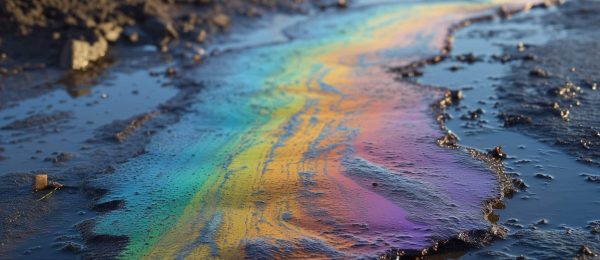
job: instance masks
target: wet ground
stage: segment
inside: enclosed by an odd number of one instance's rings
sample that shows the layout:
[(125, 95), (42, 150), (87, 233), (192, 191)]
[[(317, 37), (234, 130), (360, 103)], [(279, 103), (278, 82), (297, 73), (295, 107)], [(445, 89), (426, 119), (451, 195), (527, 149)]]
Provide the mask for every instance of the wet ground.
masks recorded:
[[(596, 27), (580, 26), (582, 22), (572, 16), (568, 22), (558, 22), (557, 18), (573, 14), (575, 10), (597, 10), (597, 3), (585, 2), (574, 2), (558, 8), (517, 15), (510, 20), (475, 24), (457, 33), (453, 58), (425, 69), (423, 77), (415, 80), (423, 84), (441, 86), (464, 91), (464, 98), (458, 106), (447, 109), (452, 119), (446, 122), (447, 127), (460, 138), (459, 144), (486, 151), (500, 144), (509, 156), (504, 162), (507, 171), (526, 184), (522, 190), (504, 200), (504, 205), (494, 213), (496, 221), (509, 229), (509, 237), (488, 247), (465, 254), (466, 258), (492, 257), (501, 259), (521, 256), (539, 259), (569, 257), (577, 253), (582, 245), (587, 245), (597, 251), (600, 240), (592, 228), (600, 213), (599, 187), (597, 182), (593, 181), (600, 171), (597, 166), (581, 159), (582, 154), (592, 156), (599, 149), (592, 147), (588, 149), (579, 145), (566, 145), (553, 140), (558, 139), (568, 140), (581, 138), (581, 128), (594, 129), (598, 120), (595, 115), (597, 95), (592, 89), (584, 89), (578, 96), (582, 104), (569, 109), (586, 115), (565, 122), (558, 114), (540, 112), (540, 100), (557, 99), (549, 90), (564, 85), (565, 80), (581, 82), (584, 78), (593, 80), (595, 73), (580, 72), (577, 76), (568, 70), (572, 67), (587, 64), (595, 64), (593, 54), (578, 60), (580, 65), (575, 65), (571, 57), (582, 55), (581, 48), (587, 48), (588, 42), (595, 38)], [(557, 70), (564, 69), (568, 79), (554, 79), (541, 86), (522, 81), (536, 81), (538, 77), (530, 75), (532, 68), (543, 66), (556, 76)], [(513, 124), (505, 120), (505, 115), (521, 115), (530, 119)], [(459, 60), (466, 54), (472, 54), (480, 59), (471, 64)], [(503, 61), (497, 58), (507, 55), (513, 59)], [(523, 58), (534, 54), (536, 59)], [(563, 46), (557, 47), (558, 42), (563, 42)], [(523, 43), (527, 47), (519, 51)]]
[[(0, 142), (2, 190), (2, 230), (2, 251), (13, 257), (210, 257), (377, 257), (394, 247), (412, 255), (438, 241), (444, 257), (568, 257), (576, 255), (583, 244), (598, 253), (597, 216), (597, 166), (577, 160), (577, 151), (547, 142), (546, 130), (529, 131), (526, 123), (508, 129), (498, 117), (502, 112), (529, 117), (524, 110), (512, 110), (520, 101), (499, 91), (498, 86), (512, 85), (511, 80), (520, 78), (524, 60), (503, 62), (497, 59), (524, 41), (527, 54), (554, 41), (571, 37), (562, 23), (548, 24), (547, 17), (582, 6), (576, 5), (518, 15), (511, 20), (477, 24), (457, 32), (453, 54), (474, 53), (484, 60), (468, 65), (457, 57), (423, 68), (424, 76), (414, 82), (395, 79), (388, 69), (434, 55), (443, 47), (447, 27), (468, 17), (494, 13), (498, 3), (479, 2), (457, 3), (420, 2), (394, 3), (361, 0), (345, 10), (327, 10), (306, 15), (277, 15), (265, 17), (253, 26), (242, 26), (221, 39), (221, 45), (207, 48), (212, 55), (200, 65), (163, 56), (139, 59), (154, 46), (142, 47), (130, 61), (116, 63), (85, 87), (63, 84), (19, 101), (2, 104)], [(466, 98), (446, 110), (452, 117), (445, 125), (459, 137), (459, 145), (485, 151), (501, 144), (509, 156), (503, 163), (484, 155), (473, 156), (468, 150), (439, 147), (434, 140), (443, 135), (430, 105), (444, 96), (444, 88), (463, 89)], [(38, 202), (45, 193), (31, 193), (32, 173), (44, 170), (67, 187)], [(506, 174), (523, 180), (527, 187), (499, 202), (507, 188), (500, 184)], [(508, 228), (508, 237), (476, 251), (465, 251), (502, 234), (502, 227)], [(596, 99), (584, 96), (581, 108)], [(553, 127), (535, 120), (534, 128)], [(493, 203), (494, 214), (486, 214)], [(593, 101), (586, 111), (593, 111)]]

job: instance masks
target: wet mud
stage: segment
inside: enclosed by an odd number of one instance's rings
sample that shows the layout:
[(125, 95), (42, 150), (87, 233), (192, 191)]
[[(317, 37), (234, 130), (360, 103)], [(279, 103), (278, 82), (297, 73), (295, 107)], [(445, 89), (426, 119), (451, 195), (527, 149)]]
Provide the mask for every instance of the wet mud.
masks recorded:
[[(470, 89), (440, 89), (392, 79), (396, 75), (403, 78), (428, 77), (428, 65), (456, 62), (446, 73), (459, 73), (487, 60), (476, 54), (452, 55), (453, 34), (470, 24), (517, 16), (518, 11), (549, 8), (551, 3), (499, 8), (497, 4), (481, 3), (434, 5), (357, 3), (357, 10), (340, 1), (320, 5), (347, 8), (342, 16), (334, 9), (305, 18), (276, 16), (265, 18), (282, 25), (281, 33), (267, 35), (276, 40), (264, 40), (265, 32), (259, 31), (254, 35), (213, 50), (209, 59), (179, 47), (163, 56), (149, 58), (142, 46), (141, 55), (121, 53), (116, 63), (96, 71), (71, 73), (65, 92), (74, 100), (60, 102), (65, 98), (52, 83), (30, 95), (16, 94), (12, 104), (4, 105), (0, 155), (9, 155), (7, 167), (12, 172), (28, 172), (43, 168), (51, 178), (65, 184), (65, 189), (38, 204), (20, 205), (43, 196), (28, 189), (32, 173), (2, 174), (2, 183), (16, 183), (2, 192), (0, 203), (16, 209), (0, 216), (7, 231), (0, 250), (18, 256), (46, 254), (64, 258), (167, 257), (248, 257), (252, 258), (289, 257), (375, 257), (460, 256), (505, 237), (517, 247), (536, 237), (556, 241), (554, 231), (538, 230), (517, 232), (505, 227), (522, 225), (519, 219), (502, 223), (506, 200), (515, 196), (535, 198), (534, 176), (519, 178), (514, 168), (521, 153), (493, 138), (494, 145), (472, 146), (462, 131), (456, 131), (454, 121), (465, 122), (466, 129), (475, 131), (495, 117), (516, 129), (536, 122), (528, 114), (511, 111), (501, 114), (491, 108), (467, 107)], [(576, 229), (567, 247), (575, 255), (590, 256), (599, 250), (593, 245), (576, 244), (592, 238)], [(62, 142), (63, 151), (51, 151), (56, 143), (44, 144), (53, 131), (58, 137), (71, 134), (73, 138)], [(148, 64), (156, 65), (146, 72), (110, 79), (122, 68), (148, 68)], [(126, 103), (147, 90), (157, 92), (141, 107)], [(102, 105), (119, 107), (123, 114), (93, 117)], [(229, 26), (229, 17), (217, 15), (211, 18), (217, 29)], [(128, 41), (144, 41), (144, 34), (126, 34)], [(66, 110), (58, 105), (34, 108), (49, 99), (51, 103), (73, 106)], [(176, 32), (168, 29), (156, 35), (173, 37), (181, 28), (177, 22)], [(595, 174), (576, 176), (592, 185)], [(73, 126), (83, 131), (84, 135), (62, 130)], [(578, 91), (571, 88), (556, 93), (569, 96)], [(503, 53), (501, 64), (515, 60)], [(28, 227), (47, 217), (46, 225)], [(588, 220), (590, 233), (596, 230), (595, 222)], [(555, 229), (553, 217), (543, 225)], [(122, 62), (123, 57), (135, 57), (138, 61)], [(537, 60), (531, 53), (520, 60)], [(504, 254), (493, 250), (479, 254)], [(561, 183), (561, 175), (549, 183)], [(148, 23), (161, 23), (149, 16)], [(111, 84), (125, 88), (120, 93)], [(97, 107), (86, 111), (78, 107)], [(32, 150), (39, 155), (28, 158)], [(45, 241), (54, 241), (50, 248)]]
[(540, 138), (545, 142), (562, 146), (582, 161), (597, 165), (600, 157), (600, 129), (598, 112), (600, 92), (598, 92), (598, 77), (597, 72), (600, 68), (598, 53), (600, 46), (597, 41), (600, 21), (596, 15), (600, 10), (600, 3), (592, 1), (574, 1), (564, 5), (558, 11), (541, 18), (545, 24), (560, 28), (560, 36), (545, 44), (528, 45), (522, 49), (507, 47), (503, 55), (513, 57), (523, 55), (532, 55), (538, 58), (531, 61), (518, 63), (511, 66), (511, 72), (502, 79), (503, 86), (498, 88), (499, 109), (505, 113), (521, 115), (532, 122), (520, 126), (523, 130)]
[[(481, 150), (489, 150), (503, 159), (503, 164), (515, 190), (502, 201), (505, 206), (495, 209), (492, 221), (507, 229), (507, 236), (481, 248), (465, 253), (462, 258), (469, 259), (490, 258), (494, 259), (535, 258), (573, 258), (592, 259), (598, 250), (598, 237), (593, 234), (598, 205), (592, 174), (599, 171), (593, 160), (595, 151), (588, 139), (596, 126), (595, 107), (583, 107), (585, 118), (574, 119), (578, 122), (571, 126), (570, 113), (559, 109), (567, 107), (575, 111), (585, 103), (592, 104), (596, 101), (593, 82), (586, 82), (595, 75), (583, 71), (578, 75), (576, 65), (569, 65), (577, 59), (579, 66), (597, 66), (593, 56), (584, 54), (593, 48), (597, 28), (588, 25), (595, 22), (596, 17), (575, 14), (581, 12), (593, 12), (598, 2), (588, 1), (570, 1), (555, 8), (515, 15), (507, 20), (491, 20), (464, 28), (455, 35), (453, 53), (441, 62), (422, 69), (423, 76), (412, 79), (422, 84), (445, 87), (455, 91), (462, 90), (465, 96), (458, 105), (454, 104), (439, 112), (437, 118), (452, 132), (439, 140), (440, 144), (452, 147), (471, 147)], [(587, 129), (590, 133), (585, 137), (579, 129)], [(498, 145), (506, 152), (497, 152)], [(559, 140), (573, 140), (571, 144)], [(585, 90), (580, 85), (589, 86)]]

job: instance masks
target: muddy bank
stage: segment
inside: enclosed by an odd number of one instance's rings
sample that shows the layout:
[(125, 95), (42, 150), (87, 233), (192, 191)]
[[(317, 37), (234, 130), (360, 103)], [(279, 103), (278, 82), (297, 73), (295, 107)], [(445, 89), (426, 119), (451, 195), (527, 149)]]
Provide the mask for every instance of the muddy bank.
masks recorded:
[[(502, 56), (511, 60), (519, 60), (527, 56), (533, 58), (525, 62), (511, 62), (511, 72), (502, 79), (502, 83), (497, 89), (500, 110), (511, 116), (516, 115), (529, 118), (529, 121), (518, 121), (516, 127), (540, 138), (545, 142), (563, 147), (578, 157), (580, 161), (600, 165), (600, 116), (598, 108), (600, 107), (600, 78), (598, 74), (600, 67), (600, 44), (597, 40), (600, 36), (600, 3), (596, 1), (570, 1), (556, 11), (542, 17), (542, 22), (560, 29), (560, 33), (554, 40), (542, 45), (531, 45), (524, 41), (522, 49), (515, 46), (507, 46)], [(509, 124), (514, 121), (509, 119)]]
[[(487, 246), (467, 252), (462, 257), (466, 259), (478, 259), (482, 257), (498, 259), (530, 258), (593, 258), (598, 252), (598, 239), (594, 230), (598, 204), (594, 173), (598, 171), (597, 164), (587, 159), (595, 157), (595, 150), (589, 141), (596, 127), (597, 93), (594, 89), (593, 74), (575, 66), (587, 66), (596, 70), (597, 60), (594, 40), (597, 36), (597, 17), (588, 15), (597, 9), (597, 1), (571, 1), (558, 7), (518, 14), (507, 20), (492, 19), (460, 30), (454, 36), (453, 52), (440, 61), (420, 69), (420, 73), (408, 78), (423, 84), (452, 89), (441, 104), (453, 104), (460, 92), (465, 99), (437, 114), (437, 119), (453, 132), (437, 140), (440, 144), (451, 147), (464, 146), (485, 150), (501, 145), (505, 154), (503, 164), (516, 189), (514, 193), (504, 199), (504, 207), (494, 210), (495, 217), (490, 220), (506, 228), (507, 236)], [(569, 117), (580, 108), (586, 116)], [(561, 142), (568, 139), (573, 142)]]

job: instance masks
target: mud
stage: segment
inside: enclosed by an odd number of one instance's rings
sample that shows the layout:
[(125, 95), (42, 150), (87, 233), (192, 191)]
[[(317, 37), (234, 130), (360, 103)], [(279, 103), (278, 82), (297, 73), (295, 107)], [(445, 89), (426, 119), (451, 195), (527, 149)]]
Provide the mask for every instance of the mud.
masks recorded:
[(600, 102), (600, 92), (595, 90), (600, 79), (597, 72), (600, 68), (600, 46), (597, 41), (600, 36), (600, 20), (596, 14), (600, 12), (600, 3), (593, 1), (570, 1), (553, 13), (546, 15), (542, 18), (544, 23), (561, 28), (563, 34), (552, 41), (542, 45), (528, 45), (521, 50), (507, 46), (504, 55), (514, 56), (521, 55), (531, 55), (537, 57), (534, 61), (515, 63), (511, 65), (511, 72), (502, 79), (502, 87), (498, 88), (499, 107), (504, 113), (521, 115), (531, 119), (531, 123), (517, 125), (521, 129), (542, 139), (548, 143), (562, 146), (582, 161), (598, 165), (600, 154), (600, 139), (598, 135), (600, 128), (600, 119), (597, 112)]
[[(413, 81), (465, 91), (465, 98), (458, 107), (443, 106), (446, 110), (437, 114), (438, 120), (458, 137), (457, 145), (488, 149), (492, 145), (502, 144), (510, 154), (503, 162), (516, 190), (504, 199), (505, 208), (495, 210), (497, 223), (509, 229), (505, 239), (496, 241), (486, 247), (468, 252), (461, 257), (467, 259), (478, 259), (483, 257), (497, 259), (591, 258), (592, 254), (582, 248), (588, 248), (593, 252), (597, 252), (598, 238), (589, 234), (594, 231), (597, 205), (592, 179), (598, 167), (593, 162), (594, 154), (585, 158), (583, 154), (593, 154), (596, 117), (596, 84), (593, 73), (580, 71), (580, 67), (595, 68), (598, 59), (593, 55), (585, 56), (587, 52), (594, 49), (597, 27), (589, 24), (597, 24), (597, 17), (575, 15), (581, 12), (597, 13), (597, 1), (571, 1), (549, 11), (530, 14), (513, 14), (512, 19), (503, 21), (489, 21), (459, 34), (456, 44), (459, 53), (470, 53), (479, 60), (470, 64), (466, 57), (449, 59), (422, 69), (423, 75)], [(490, 113), (482, 114), (480, 124), (472, 125), (470, 113), (460, 112), (483, 106)], [(573, 126), (572, 113), (580, 109), (585, 111), (586, 117), (581, 116)], [(587, 129), (589, 134), (577, 136), (578, 128)], [(492, 45), (500, 46), (500, 52), (493, 53)], [(567, 191), (579, 193), (566, 199)], [(594, 164), (589, 166), (575, 161), (578, 156), (580, 161)], [(572, 139), (571, 144), (557, 140)], [(536, 207), (536, 203), (553, 206)], [(467, 115), (455, 120), (457, 114)], [(549, 145), (542, 145), (536, 140), (540, 140)], [(571, 65), (576, 58), (579, 64)], [(593, 105), (586, 108), (584, 103)], [(539, 34), (553, 35), (548, 37)]]

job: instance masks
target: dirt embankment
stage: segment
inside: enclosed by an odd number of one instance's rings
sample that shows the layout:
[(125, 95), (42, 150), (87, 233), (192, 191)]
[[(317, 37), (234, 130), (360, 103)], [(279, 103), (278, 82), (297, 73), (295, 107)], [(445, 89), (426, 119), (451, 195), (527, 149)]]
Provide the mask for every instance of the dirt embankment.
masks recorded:
[(118, 44), (140, 45), (147, 44), (155, 44), (162, 52), (168, 52), (171, 43), (176, 41), (185, 42), (203, 43), (210, 40), (212, 34), (226, 30), (233, 22), (249, 17), (258, 17), (265, 13), (276, 11), (281, 12), (305, 12), (313, 7), (344, 6), (346, 1), (331, 1), (257, 0), (252, 1), (232, 0), (136, 0), (113, 1), (109, 0), (85, 1), (58, 0), (5, 0), (0, 7), (0, 23), (4, 25), (0, 30), (0, 74), (4, 76), (18, 74), (27, 70), (37, 70), (56, 65), (70, 69), (85, 69), (90, 63), (104, 57), (111, 45)]

